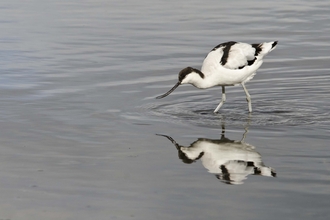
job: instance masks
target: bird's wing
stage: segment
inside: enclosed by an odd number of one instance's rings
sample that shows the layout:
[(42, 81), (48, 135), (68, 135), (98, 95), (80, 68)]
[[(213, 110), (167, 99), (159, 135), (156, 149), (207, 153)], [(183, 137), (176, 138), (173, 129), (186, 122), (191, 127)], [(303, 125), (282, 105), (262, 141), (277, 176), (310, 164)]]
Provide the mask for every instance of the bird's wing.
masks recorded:
[(240, 69), (246, 66), (247, 65), (251, 65), (255, 58), (255, 53), (256, 49), (250, 44), (244, 43), (235, 43), (237, 44), (229, 45), (225, 46), (223, 50), (224, 50), (224, 53), (221, 59), (220, 64), (224, 67), (230, 69)]
[[(271, 51), (274, 50), (278, 42), (276, 41), (253, 44), (244, 43), (240, 42), (235, 42), (232, 41), (224, 43), (218, 45), (211, 50), (204, 60), (201, 70), (206, 76), (215, 73), (220, 72), (218, 71), (226, 69), (230, 71), (237, 70), (245, 69), (245, 67), (253, 66), (253, 64), (257, 63), (262, 64), (256, 60), (262, 60), (263, 57)], [(259, 68), (258, 66), (255, 70)]]
[(232, 70), (241, 69), (247, 65), (252, 65), (255, 59), (256, 49), (253, 45), (245, 43), (235, 42), (226, 42), (219, 45), (212, 49), (206, 57), (203, 63), (202, 70), (203, 73), (211, 73), (215, 69), (221, 67)]

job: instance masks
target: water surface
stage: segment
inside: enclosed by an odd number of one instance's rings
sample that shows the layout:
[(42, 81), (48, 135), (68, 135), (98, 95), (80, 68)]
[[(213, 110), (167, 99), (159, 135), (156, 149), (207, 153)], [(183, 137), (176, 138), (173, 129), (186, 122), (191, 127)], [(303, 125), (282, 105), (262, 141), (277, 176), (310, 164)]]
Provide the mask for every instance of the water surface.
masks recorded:
[[(328, 219), (330, 191), (329, 135), (330, 125), (329, 65), (330, 4), (325, 1), (301, 1), (293, 0), (284, 2), (254, 1), (238, 1), (231, 3), (224, 1), (147, 1), (60, 1), (48, 2), (35, 0), (28, 3), (14, 0), (2, 2), (0, 6), (0, 24), (2, 28), (0, 35), (0, 120), (1, 124), (0, 141), (0, 219), (228, 219)], [(165, 99), (155, 100), (156, 96), (163, 93), (176, 83), (178, 71), (187, 66), (200, 67), (207, 52), (220, 43), (231, 40), (251, 43), (278, 40), (279, 46), (268, 55), (256, 76), (247, 86), (252, 97), (253, 113), (249, 115), (243, 89), (239, 87), (227, 87), (227, 101), (218, 114), (212, 114), (221, 97), (221, 88), (199, 90), (189, 85), (182, 86)], [(275, 170), (276, 177), (248, 174), (237, 184), (230, 184), (204, 166), (203, 156), (191, 163), (184, 163), (175, 145), (165, 138), (155, 134), (169, 135), (180, 145), (189, 146), (197, 140), (220, 140), (224, 131), (229, 143), (241, 143), (243, 135), (246, 135), (240, 149), (251, 151), (262, 164)], [(235, 158), (231, 164), (241, 165), (250, 159)]]

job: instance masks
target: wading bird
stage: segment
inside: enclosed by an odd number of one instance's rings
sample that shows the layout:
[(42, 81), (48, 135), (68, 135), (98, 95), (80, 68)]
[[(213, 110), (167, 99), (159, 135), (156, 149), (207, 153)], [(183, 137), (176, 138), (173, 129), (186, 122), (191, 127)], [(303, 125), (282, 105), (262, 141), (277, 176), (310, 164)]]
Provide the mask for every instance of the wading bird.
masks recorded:
[(214, 111), (214, 113), (218, 112), (221, 107), (226, 101), (225, 86), (232, 86), (240, 84), (243, 88), (246, 94), (246, 100), (247, 98), (249, 112), (252, 112), (252, 108), (251, 97), (246, 88), (245, 83), (251, 80), (255, 76), (256, 72), (260, 67), (262, 65), (264, 56), (268, 54), (270, 51), (274, 50), (278, 41), (260, 43), (258, 44), (250, 44), (230, 41), (225, 43), (220, 44), (212, 49), (208, 54), (204, 60), (201, 70), (196, 69), (191, 67), (187, 67), (181, 70), (178, 75), (178, 81), (174, 86), (174, 87), (164, 94), (155, 98), (159, 99), (164, 98), (174, 91), (180, 84), (191, 84), (196, 87), (202, 89), (210, 88), (216, 86), (222, 86), (222, 97), (221, 101)]

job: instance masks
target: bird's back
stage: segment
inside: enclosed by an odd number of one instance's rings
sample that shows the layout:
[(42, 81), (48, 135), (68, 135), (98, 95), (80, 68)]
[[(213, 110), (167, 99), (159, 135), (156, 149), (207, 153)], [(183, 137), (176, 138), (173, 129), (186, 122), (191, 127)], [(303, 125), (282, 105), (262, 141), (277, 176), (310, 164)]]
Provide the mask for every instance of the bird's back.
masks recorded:
[(251, 44), (236, 42), (231, 41), (217, 45), (216, 47), (211, 50), (204, 60), (201, 70), (205, 75), (208, 80), (208, 84), (221, 85), (233, 85), (248, 81), (252, 79), (255, 74), (257, 69), (261, 66), (263, 57), (275, 48), (277, 44), (277, 41), (261, 43), (259, 44)]

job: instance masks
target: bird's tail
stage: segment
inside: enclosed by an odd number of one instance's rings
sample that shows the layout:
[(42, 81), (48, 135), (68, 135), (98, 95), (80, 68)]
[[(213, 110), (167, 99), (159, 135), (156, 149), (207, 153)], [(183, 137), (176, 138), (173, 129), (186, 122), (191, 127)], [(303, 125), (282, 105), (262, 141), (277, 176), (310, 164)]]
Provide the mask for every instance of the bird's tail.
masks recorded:
[(275, 49), (278, 43), (278, 41), (274, 41), (270, 42), (266, 42), (258, 44), (256, 44), (252, 45), (256, 48), (256, 52), (259, 56), (263, 57), (264, 56), (270, 52)]
[(266, 44), (271, 44), (271, 50), (270, 48), (269, 52), (275, 49), (278, 43), (278, 41), (272, 41), (274, 42), (270, 42)]

